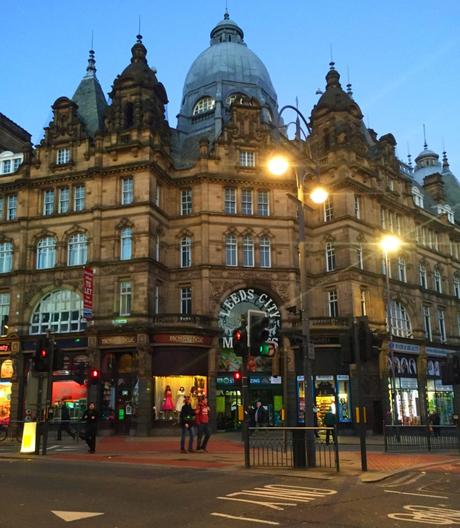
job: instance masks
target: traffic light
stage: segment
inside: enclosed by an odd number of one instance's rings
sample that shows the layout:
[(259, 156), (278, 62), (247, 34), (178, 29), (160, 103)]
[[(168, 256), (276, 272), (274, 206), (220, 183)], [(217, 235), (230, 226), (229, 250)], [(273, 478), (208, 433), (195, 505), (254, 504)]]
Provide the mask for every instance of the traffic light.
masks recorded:
[(441, 365), (441, 376), (443, 385), (456, 385), (460, 384), (460, 360), (459, 356), (455, 355), (449, 355), (446, 362)]
[(90, 376), (89, 376), (91, 385), (92, 384), (98, 384), (98, 383), (100, 379), (100, 372), (98, 369), (94, 369), (94, 368), (90, 370)]
[(59, 371), (64, 369), (64, 357), (62, 352), (59, 348), (55, 342), (53, 352), (53, 371)]
[(238, 355), (246, 356), (247, 352), (247, 332), (244, 327), (240, 327), (233, 331), (233, 342), (232, 340), (234, 352)]
[(49, 372), (50, 368), (50, 360), (51, 344), (48, 338), (44, 337), (40, 337), (37, 343), (35, 352), (33, 360), (33, 367), (36, 372)]
[[(367, 316), (358, 317), (358, 344), (361, 363), (378, 357), (382, 345), (383, 337), (376, 333), (372, 332), (369, 326)], [(358, 358), (354, 358), (356, 362)]]
[(73, 375), (75, 381), (80, 385), (84, 385), (85, 380), (86, 376), (85, 371), (85, 367), (84, 363), (77, 363), (74, 368)]
[(241, 385), (241, 372), (239, 371), (235, 371), (233, 374), (234, 381), (234, 385), (237, 386)]
[(248, 323), (249, 345), (249, 351), (252, 356), (268, 356), (270, 352), (270, 346), (267, 340), (269, 336), (269, 332), (267, 328), (269, 320), (265, 312), (252, 310), (248, 310)]

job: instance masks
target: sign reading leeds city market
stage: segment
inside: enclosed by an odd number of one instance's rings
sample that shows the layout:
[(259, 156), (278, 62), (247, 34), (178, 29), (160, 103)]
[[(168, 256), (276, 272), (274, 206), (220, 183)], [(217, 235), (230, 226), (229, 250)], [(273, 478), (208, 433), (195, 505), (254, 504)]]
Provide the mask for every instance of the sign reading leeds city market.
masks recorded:
[[(275, 301), (266, 293), (261, 290), (254, 288), (246, 288), (237, 290), (229, 295), (221, 304), (219, 314), (219, 326), (223, 332), (223, 336), (220, 341), (219, 361), (218, 370), (223, 371), (236, 371), (240, 369), (242, 358), (234, 353), (233, 348), (233, 331), (243, 325), (246, 325), (246, 318), (248, 310), (257, 310), (265, 312), (269, 321), (267, 327), (269, 334), (267, 341), (275, 347), (278, 347), (279, 341), (279, 332), (281, 321), (281, 316), (280, 311)], [(271, 357), (254, 357), (248, 363), (248, 370), (253, 372), (258, 371), (263, 372), (271, 369)]]

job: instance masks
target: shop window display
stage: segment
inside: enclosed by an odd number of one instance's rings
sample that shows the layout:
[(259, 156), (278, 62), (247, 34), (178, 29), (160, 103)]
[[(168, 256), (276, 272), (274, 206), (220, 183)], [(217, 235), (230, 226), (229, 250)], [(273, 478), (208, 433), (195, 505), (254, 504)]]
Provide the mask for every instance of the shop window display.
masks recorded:
[(318, 410), (317, 413), (318, 421), (319, 425), (324, 425), (324, 417), (329, 410), (334, 414), (336, 414), (336, 397), (334, 385), (334, 380), (333, 376), (317, 376), (315, 384), (316, 394), (316, 406)]
[(197, 407), (199, 397), (207, 395), (207, 378), (204, 376), (187, 376), (158, 376), (154, 377), (155, 396), (154, 403), (154, 419), (159, 421), (176, 422), (178, 418), (185, 396), (190, 396), (190, 401), (193, 409)]
[(337, 375), (337, 389), (338, 411), (338, 422), (344, 423), (351, 422), (351, 413), (350, 390), (350, 383), (347, 375), (342, 375), (344, 376)]
[(452, 385), (442, 385), (442, 380), (440, 379), (427, 380), (427, 393), (428, 415), (437, 412), (440, 417), (440, 425), (448, 425), (452, 423), (452, 418), (454, 413), (453, 400), (454, 400), (453, 389)]
[(3, 382), (3, 380), (0, 384), (0, 425), (8, 425), (10, 418), (11, 391), (11, 383), (7, 381)]
[[(396, 395), (397, 419), (400, 424), (405, 425), (420, 425), (419, 397), (417, 379), (413, 378), (395, 378)], [(391, 395), (391, 385), (389, 388)]]

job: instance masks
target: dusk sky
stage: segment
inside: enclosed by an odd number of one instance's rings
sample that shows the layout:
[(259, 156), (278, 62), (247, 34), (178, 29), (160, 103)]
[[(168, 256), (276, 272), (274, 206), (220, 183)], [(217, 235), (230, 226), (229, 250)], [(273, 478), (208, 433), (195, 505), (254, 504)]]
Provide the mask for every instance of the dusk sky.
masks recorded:
[[(390, 132), (396, 137), (399, 157), (405, 160), (409, 148), (414, 158), (423, 148), (423, 122), (426, 126), (428, 147), (441, 154), (444, 142), (453, 172), (460, 176), (460, 100), (458, 89), (460, 82), (460, 2), (456, 0), (388, 0), (381, 2), (366, 0), (315, 2), (308, 0), (228, 0), (229, 15), (244, 30), (246, 43), (266, 65), (277, 93), (280, 108), (286, 104), (294, 104), (297, 95), (300, 109), (307, 118), (318, 97), (315, 90), (324, 88), (331, 47), (336, 67), (342, 75), (342, 85), (346, 86), (348, 69), (356, 102), (360, 105), (366, 123), (380, 135)], [(165, 85), (169, 98), (168, 113), (170, 125), (175, 127), (185, 76), (194, 59), (209, 45), (209, 32), (223, 17), (226, 0), (172, 0), (165, 2), (158, 0), (81, 0), (77, 2), (58, 0), (0, 0), (2, 28), (0, 111), (33, 134), (33, 143), (38, 143), (51, 117), (51, 105), (60, 96), (72, 96), (85, 72), (93, 30), (98, 78), (105, 93), (109, 92), (114, 79), (129, 63), (140, 16), (143, 41), (148, 50), (149, 65), (157, 69), (158, 79)]]

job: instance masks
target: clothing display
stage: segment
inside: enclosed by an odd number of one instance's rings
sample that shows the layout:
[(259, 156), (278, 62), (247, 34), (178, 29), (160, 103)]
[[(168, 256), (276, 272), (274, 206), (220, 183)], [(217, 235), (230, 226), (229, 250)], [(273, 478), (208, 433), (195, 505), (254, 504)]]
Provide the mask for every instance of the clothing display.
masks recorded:
[(175, 408), (172, 397), (172, 392), (168, 387), (165, 391), (165, 397), (162, 406), (162, 410), (165, 411), (171, 411), (175, 409)]
[(177, 392), (176, 407), (175, 405), (176, 412), (180, 412), (184, 403), (185, 394), (185, 390), (184, 387), (180, 387), (180, 388)]

